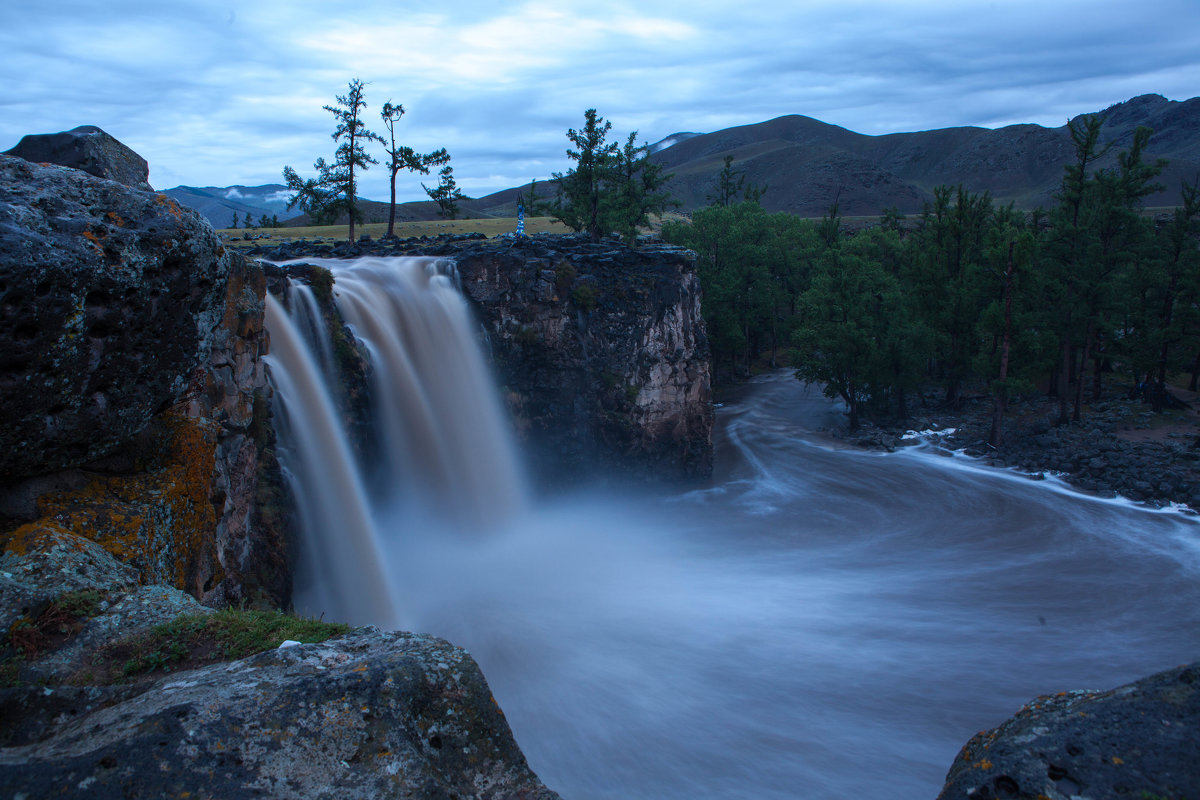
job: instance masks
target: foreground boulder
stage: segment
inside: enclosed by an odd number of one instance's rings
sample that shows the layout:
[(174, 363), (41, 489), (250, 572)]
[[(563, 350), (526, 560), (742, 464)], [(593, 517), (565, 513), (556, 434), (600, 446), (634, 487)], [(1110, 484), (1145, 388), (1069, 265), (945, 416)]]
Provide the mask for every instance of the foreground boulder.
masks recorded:
[(952, 765), (939, 800), (1014, 798), (1033, 800), (1067, 800), (1071, 798), (1194, 798), (1200, 780), (1200, 662), (1172, 669), (1107, 692), (1079, 691), (1039, 697), (998, 728), (978, 734), (967, 743)]
[(151, 417), (183, 396), (223, 308), (230, 258), (205, 219), (164, 196), (135, 190), (64, 167), (40, 165), (0, 155), (0, 404), (6, 410), (0, 422), (0, 483), (74, 467), (106, 456), (146, 427)]
[[(243, 660), (170, 675), (135, 697), (112, 696), (114, 704), (88, 710), (88, 697), (75, 698), (81, 713), (65, 712), (0, 751), (0, 783), (10, 795), (31, 797), (147, 797), (186, 796), (295, 798), (299, 800), (396, 797), (556, 799), (529, 769), (477, 666), (465, 651), (432, 637), (365, 628), (325, 642), (268, 651)], [(37, 687), (4, 692), (47, 692)]]

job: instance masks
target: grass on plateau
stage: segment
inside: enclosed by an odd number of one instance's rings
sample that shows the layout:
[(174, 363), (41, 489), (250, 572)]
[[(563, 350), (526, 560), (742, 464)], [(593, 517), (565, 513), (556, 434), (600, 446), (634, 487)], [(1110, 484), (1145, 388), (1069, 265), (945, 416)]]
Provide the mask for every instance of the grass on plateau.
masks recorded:
[[(394, 229), (395, 235), (401, 239), (413, 237), (478, 233), (493, 237), (516, 231), (516, 218), (481, 218), (473, 219), (396, 222)], [(235, 229), (231, 228), (218, 230), (230, 246), (247, 247), (271, 243), (321, 238), (335, 241), (346, 241), (349, 227), (345, 225), (324, 226)], [(526, 218), (525, 228), (526, 234), (571, 232), (566, 226), (547, 217)], [(377, 240), (387, 233), (387, 223), (364, 223), (356, 226), (355, 237), (365, 234)]]

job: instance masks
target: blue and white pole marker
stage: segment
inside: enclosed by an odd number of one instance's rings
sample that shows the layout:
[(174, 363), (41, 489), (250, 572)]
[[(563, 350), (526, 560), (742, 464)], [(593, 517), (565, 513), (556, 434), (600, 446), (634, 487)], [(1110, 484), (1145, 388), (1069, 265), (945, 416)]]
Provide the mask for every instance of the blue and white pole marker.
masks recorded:
[(523, 204), (518, 203), (518, 217), (516, 233), (520, 236), (525, 236), (524, 208)]

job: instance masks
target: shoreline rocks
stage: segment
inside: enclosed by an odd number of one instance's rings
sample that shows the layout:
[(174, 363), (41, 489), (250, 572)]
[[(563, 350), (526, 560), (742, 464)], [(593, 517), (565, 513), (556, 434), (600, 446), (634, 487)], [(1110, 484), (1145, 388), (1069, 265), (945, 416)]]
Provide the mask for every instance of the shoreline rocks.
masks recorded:
[[(935, 445), (950, 450), (961, 450), (992, 466), (1016, 469), (1036, 477), (1052, 473), (1080, 490), (1107, 497), (1119, 496), (1160, 506), (1175, 503), (1200, 511), (1200, 431), (1194, 415), (1182, 418), (1172, 431), (1160, 436), (1144, 435), (1168, 421), (1154, 416), (1149, 405), (1129, 397), (1129, 386), (1115, 385), (1107, 389), (1102, 401), (1087, 408), (1080, 421), (1056, 426), (1057, 405), (1047, 397), (1030, 397), (1011, 405), (1000, 448), (992, 448), (986, 443), (991, 424), (991, 398), (967, 398), (960, 410), (938, 409), (936, 396), (926, 396), (927, 404), (904, 423), (864, 424), (858, 432), (835, 434), (860, 447), (889, 450), (919, 444), (919, 439), (903, 437), (911, 431), (934, 431), (935, 435), (927, 437)], [(953, 428), (953, 434), (935, 433)]]
[(1073, 691), (1038, 697), (994, 730), (979, 733), (964, 746), (949, 771), (938, 800), (1043, 800), (1068, 800), (1072, 798), (1189, 798), (1200, 784), (1200, 739), (1196, 735), (1200, 722), (1200, 662), (1171, 669), (1109, 691)]

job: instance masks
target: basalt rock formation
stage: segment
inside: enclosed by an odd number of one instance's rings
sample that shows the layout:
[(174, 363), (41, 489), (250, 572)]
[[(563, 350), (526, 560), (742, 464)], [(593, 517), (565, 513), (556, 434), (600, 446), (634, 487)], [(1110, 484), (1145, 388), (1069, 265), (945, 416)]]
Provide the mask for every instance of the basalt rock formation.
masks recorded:
[(340, 257), (403, 255), (443, 256), (456, 261), (463, 290), (482, 320), (485, 342), (520, 437), (547, 481), (601, 475), (630, 480), (692, 478), (709, 474), (712, 464), (711, 432), (713, 421), (708, 343), (700, 311), (700, 289), (691, 251), (651, 241), (634, 250), (613, 239), (593, 244), (585, 236), (543, 235), (488, 240), (473, 236), (330, 245), (298, 243), (250, 251), (278, 262), (307, 256)]
[(164, 196), (135, 190), (64, 167), (36, 165), (18, 158), (0, 157), (0, 397), (6, 412), (0, 423), (0, 447), (6, 455), (0, 474), (3, 481), (75, 467), (107, 455), (145, 428), (154, 414), (184, 396), (200, 353), (209, 347), (209, 333), (220, 319), (231, 259), (205, 221)]
[(712, 466), (711, 432), (713, 419), (708, 343), (700, 311), (700, 287), (690, 252), (662, 244), (647, 244), (634, 251), (616, 242), (591, 243), (576, 237), (541, 236), (514, 240), (507, 248), (466, 248), (455, 254), (465, 293), (475, 302), (488, 334), (493, 357), (516, 419), (532, 447), (545, 456), (550, 474), (587, 467), (603, 474), (666, 478), (707, 476)]
[(195, 796), (229, 797), (267, 796), (282, 799), (415, 797), (553, 800), (557, 797), (529, 769), (477, 665), (465, 651), (432, 637), (365, 628), (321, 643), (270, 650), (243, 660), (174, 674), (131, 696), (120, 688), (5, 690), (9, 707), (18, 707), (24, 698), (11, 696), (15, 691), (40, 697), (64, 694), (61, 712), (37, 729), (20, 728), (0, 752), (0, 784), (17, 797), (140, 797)]
[[(209, 225), (197, 214), (167, 198), (71, 168), (0, 156), (0, 399), (7, 413), (0, 422), (0, 519), (11, 543), (20, 523), (65, 531), (96, 541), (137, 570), (140, 583), (168, 585), (208, 602), (287, 606), (290, 592), (285, 554), (282, 491), (271, 449), (265, 370), (260, 359), (268, 347), (262, 322), (265, 279), (260, 268), (225, 250)], [(107, 153), (127, 150), (106, 135), (87, 133), (84, 141), (99, 140)]]
[(50, 163), (77, 169), (97, 177), (115, 181), (135, 189), (153, 191), (148, 181), (149, 169), (147, 161), (131, 149), (98, 127), (84, 125), (68, 131), (51, 134), (35, 134), (24, 136), (17, 145), (3, 154), (35, 163)]
[(1200, 721), (1200, 662), (1168, 670), (1110, 691), (1072, 691), (1037, 698), (998, 728), (976, 735), (965, 745), (952, 766), (939, 800), (1014, 798), (1018, 800), (1067, 800), (1071, 798), (1190, 798), (1200, 785), (1200, 740), (1196, 735)]

